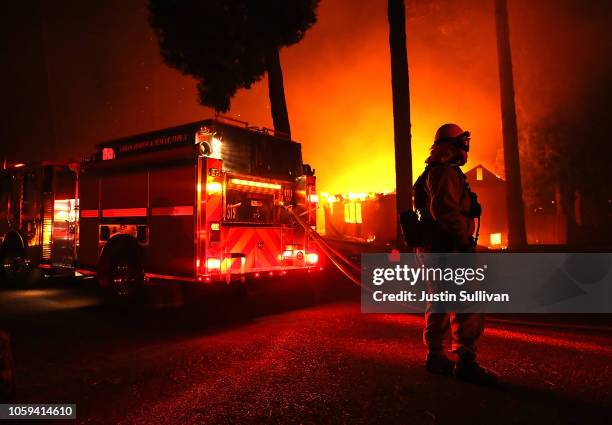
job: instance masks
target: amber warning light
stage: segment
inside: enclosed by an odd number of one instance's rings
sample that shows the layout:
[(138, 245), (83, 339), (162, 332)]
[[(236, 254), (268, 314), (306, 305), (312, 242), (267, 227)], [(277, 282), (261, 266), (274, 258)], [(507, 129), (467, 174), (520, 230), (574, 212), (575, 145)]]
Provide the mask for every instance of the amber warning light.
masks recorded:
[(281, 189), (281, 185), (272, 183), (261, 182), (239, 179), (235, 178), (230, 180), (231, 183), (235, 185), (254, 187), (268, 189), (280, 190)]

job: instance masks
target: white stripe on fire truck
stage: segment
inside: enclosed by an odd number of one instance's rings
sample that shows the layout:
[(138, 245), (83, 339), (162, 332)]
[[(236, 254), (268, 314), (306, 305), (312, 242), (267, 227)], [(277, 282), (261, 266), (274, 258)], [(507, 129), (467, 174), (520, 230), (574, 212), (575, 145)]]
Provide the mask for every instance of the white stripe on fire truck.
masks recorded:
[(147, 214), (147, 208), (124, 208), (122, 209), (106, 209), (102, 211), (102, 217), (145, 217)]
[(80, 216), (83, 218), (97, 218), (98, 216), (98, 211), (97, 209), (94, 209), (90, 210), (80, 210)]
[(194, 212), (193, 206), (174, 206), (172, 207), (156, 207), (152, 208), (152, 212), (151, 212), (153, 216), (188, 216), (193, 215), (193, 210)]

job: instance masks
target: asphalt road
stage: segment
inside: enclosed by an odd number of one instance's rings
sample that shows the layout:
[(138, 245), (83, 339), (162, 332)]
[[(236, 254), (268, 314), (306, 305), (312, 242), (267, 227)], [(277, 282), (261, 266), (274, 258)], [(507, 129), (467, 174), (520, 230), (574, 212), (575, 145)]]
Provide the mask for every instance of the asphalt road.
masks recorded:
[(0, 329), (8, 330), (13, 337), (18, 402), (77, 403), (78, 423), (122, 423), (175, 424), (192, 423), (345, 423), (454, 424), (467, 423), (510, 424), (577, 424), (610, 423), (612, 412), (612, 335), (605, 326), (593, 331), (588, 330), (501, 323), (490, 324), (482, 340), (481, 360), (501, 374), (502, 384), (497, 388), (482, 388), (427, 374), (422, 366), (424, 351), (420, 338), (422, 317), (405, 315), (361, 315), (358, 301), (346, 296), (348, 284), (329, 277), (315, 285), (304, 282), (264, 284), (245, 298), (230, 296), (212, 297), (183, 309), (170, 306), (194, 299), (167, 288), (152, 298), (154, 307), (137, 308), (109, 305), (97, 290), (70, 285), (0, 293)]

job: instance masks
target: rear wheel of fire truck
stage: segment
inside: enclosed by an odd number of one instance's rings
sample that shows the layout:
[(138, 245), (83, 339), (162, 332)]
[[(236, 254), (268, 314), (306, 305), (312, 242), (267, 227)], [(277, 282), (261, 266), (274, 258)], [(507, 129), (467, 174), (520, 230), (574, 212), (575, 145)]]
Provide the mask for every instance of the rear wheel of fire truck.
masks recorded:
[(113, 299), (118, 302), (141, 303), (144, 299), (144, 273), (142, 251), (135, 239), (126, 235), (119, 235), (109, 241), (104, 248), (100, 260), (98, 271), (98, 279), (101, 287), (107, 290)]
[(25, 280), (27, 270), (27, 266), (25, 258), (25, 249), (20, 236), (15, 233), (8, 233), (4, 239), (4, 242), (0, 248), (0, 285), (4, 287), (15, 286), (20, 286)]

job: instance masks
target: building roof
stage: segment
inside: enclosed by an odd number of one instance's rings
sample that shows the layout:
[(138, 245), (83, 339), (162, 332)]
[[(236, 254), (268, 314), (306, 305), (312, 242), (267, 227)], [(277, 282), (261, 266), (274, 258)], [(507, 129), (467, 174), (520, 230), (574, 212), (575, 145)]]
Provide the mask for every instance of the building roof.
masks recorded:
[(481, 164), (479, 164), (469, 170), (465, 173), (470, 183), (473, 184), (477, 182), (498, 183), (505, 183), (505, 180), (499, 176), (489, 170)]

